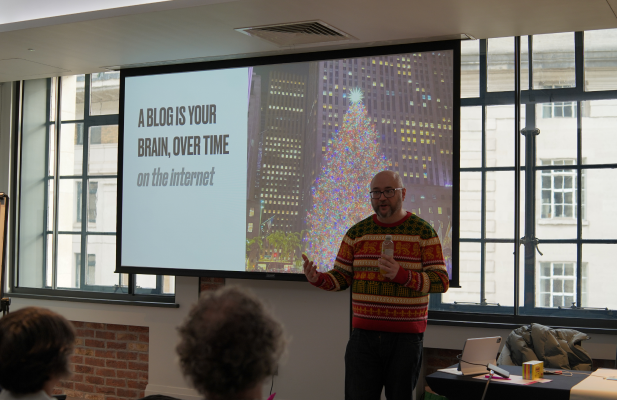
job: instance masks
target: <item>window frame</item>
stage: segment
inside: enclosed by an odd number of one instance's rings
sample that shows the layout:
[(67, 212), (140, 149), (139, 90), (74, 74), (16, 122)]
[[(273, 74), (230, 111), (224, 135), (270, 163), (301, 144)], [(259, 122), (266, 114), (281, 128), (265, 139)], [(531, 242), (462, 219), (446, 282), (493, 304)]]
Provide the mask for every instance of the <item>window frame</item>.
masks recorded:
[[(533, 89), (533, 35), (528, 36), (528, 60), (529, 86), (521, 89), (518, 95), (525, 114), (525, 127), (511, 136), (513, 143), (519, 143), (526, 164), (519, 166), (518, 173), (524, 172), (525, 177), (519, 179), (519, 188), (525, 188), (525, 199), (515, 198), (515, 207), (520, 210), (512, 228), (513, 236), (523, 214), (525, 218), (525, 226), (521, 228), (521, 239), (503, 238), (488, 238), (486, 234), (487, 173), (497, 171), (511, 171), (516, 174), (516, 159), (513, 167), (486, 167), (487, 136), (486, 121), (487, 107), (498, 105), (515, 105), (516, 91), (488, 92), (488, 72), (487, 57), (488, 39), (479, 39), (479, 96), (471, 98), (461, 98), (461, 107), (481, 106), (482, 111), (482, 134), (481, 138), (482, 162), (480, 167), (460, 168), (460, 172), (480, 172), (482, 177), (481, 222), (481, 238), (459, 238), (459, 243), (479, 243), (481, 248), (480, 261), (480, 297), (477, 303), (454, 304), (442, 303), (440, 295), (430, 295), (428, 320), (429, 324), (471, 326), (512, 329), (524, 324), (539, 323), (556, 327), (581, 328), (588, 332), (617, 334), (617, 314), (615, 310), (580, 307), (583, 301), (583, 269), (587, 269), (587, 263), (582, 261), (582, 245), (587, 244), (617, 244), (617, 238), (607, 239), (583, 239), (582, 234), (586, 190), (581, 183), (587, 169), (617, 169), (617, 163), (585, 164), (582, 154), (582, 105), (584, 101), (617, 99), (617, 90), (586, 92), (584, 88), (584, 32), (573, 32), (575, 47), (575, 87)], [(541, 212), (536, 202), (541, 200), (541, 191), (536, 182), (536, 174), (541, 175), (538, 171), (565, 169), (565, 165), (536, 165), (536, 152), (535, 138), (538, 133), (536, 122), (542, 115), (536, 115), (536, 105), (542, 103), (573, 103), (576, 109), (573, 117), (577, 123), (577, 155), (574, 164), (566, 166), (576, 175), (575, 220), (577, 227), (576, 239), (536, 239), (536, 215)], [(576, 304), (581, 308), (544, 308), (536, 305), (536, 279), (537, 252), (543, 244), (576, 244), (575, 280)], [(514, 288), (514, 306), (489, 305), (485, 300), (486, 278), (486, 246), (490, 243), (512, 243), (515, 256), (513, 284)], [(516, 53), (516, 36), (512, 42)], [(520, 44), (518, 57), (520, 61)], [(523, 296), (519, 301), (519, 294)]]
[[(90, 127), (119, 124), (119, 113), (103, 115), (90, 115), (91, 105), (91, 74), (82, 74), (84, 78), (84, 112), (83, 119), (73, 120), (61, 120), (62, 96), (62, 77), (46, 78), (45, 153), (45, 175), (43, 237), (43, 257), (41, 269), (43, 276), (42, 282), (47, 282), (46, 276), (48, 272), (48, 253), (47, 249), (49, 235), (53, 235), (52, 281), (50, 286), (35, 288), (22, 287), (18, 286), (20, 270), (20, 255), (19, 212), (22, 188), (21, 179), (24, 94), (24, 83), (20, 82), (16, 95), (17, 108), (14, 115), (16, 141), (13, 149), (14, 171), (11, 178), (16, 189), (16, 205), (11, 212), (13, 245), (11, 255), (11, 277), (8, 284), (11, 297), (21, 297), (83, 302), (110, 302), (114, 304), (142, 305), (164, 307), (179, 307), (175, 302), (175, 292), (171, 294), (163, 294), (163, 275), (156, 275), (156, 289), (140, 289), (136, 284), (136, 274), (118, 274), (118, 284), (113, 286), (93, 285), (86, 285), (86, 273), (88, 269), (89, 257), (83, 257), (87, 252), (88, 236), (100, 236), (111, 235), (116, 236), (116, 232), (88, 231), (89, 217), (88, 207), (91, 180), (104, 179), (117, 179), (117, 174), (91, 175), (88, 170), (89, 144)], [(54, 134), (53, 145), (58, 148), (62, 125), (81, 124), (83, 152), (81, 175), (61, 176), (59, 169), (60, 151), (54, 151), (54, 165), (53, 174), (49, 174), (50, 156), (50, 138)], [(78, 269), (79, 288), (57, 288), (57, 239), (60, 235), (78, 235), (81, 241), (80, 262)], [(72, 180), (81, 183), (80, 199), (81, 207), (79, 214), (72, 212), (82, 227), (77, 231), (58, 231), (57, 211), (59, 194), (58, 188), (61, 180)], [(51, 181), (54, 186), (53, 195), (53, 205), (56, 209), (53, 216), (55, 219), (53, 229), (48, 227), (50, 204), (48, 187)], [(55, 117), (51, 119), (52, 95), (55, 103)]]

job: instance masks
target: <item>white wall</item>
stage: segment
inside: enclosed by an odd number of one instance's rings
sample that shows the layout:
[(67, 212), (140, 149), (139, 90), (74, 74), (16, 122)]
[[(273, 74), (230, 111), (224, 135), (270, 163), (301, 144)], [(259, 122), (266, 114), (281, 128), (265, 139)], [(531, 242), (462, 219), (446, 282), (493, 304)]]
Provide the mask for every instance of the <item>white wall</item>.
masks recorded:
[[(276, 316), (282, 320), (291, 339), (288, 351), (274, 380), (274, 390), (279, 400), (339, 400), (344, 398), (344, 363), (343, 358), (349, 330), (349, 293), (327, 293), (301, 282), (276, 282), (227, 279), (227, 285), (238, 285), (250, 288), (270, 305)], [(158, 393), (193, 400), (199, 398), (181, 376), (176, 360), (175, 349), (177, 338), (176, 328), (185, 317), (191, 304), (198, 299), (198, 278), (178, 277), (176, 281), (176, 301), (181, 307), (177, 309), (84, 303), (13, 298), (12, 310), (31, 305), (47, 307), (63, 315), (69, 320), (146, 326), (150, 328), (149, 382), (145, 395)], [(507, 337), (510, 330), (477, 328), (471, 327), (461, 327), (429, 325), (425, 337), (425, 347), (452, 349), (461, 349), (466, 338), (473, 337), (498, 336)], [(615, 359), (617, 336), (591, 334), (592, 340), (585, 342), (584, 346), (594, 359)], [(264, 384), (264, 391), (269, 392), (270, 380)]]
[(9, 191), (10, 162), (11, 139), (10, 135), (11, 125), (11, 111), (13, 92), (13, 83), (0, 83), (0, 191), (11, 195)]

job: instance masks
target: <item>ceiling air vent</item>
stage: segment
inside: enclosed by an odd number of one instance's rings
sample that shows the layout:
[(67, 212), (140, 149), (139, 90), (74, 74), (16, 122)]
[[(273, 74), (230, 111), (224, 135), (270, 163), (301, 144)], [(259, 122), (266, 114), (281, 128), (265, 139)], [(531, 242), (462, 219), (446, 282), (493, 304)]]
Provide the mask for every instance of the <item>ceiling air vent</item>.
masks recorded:
[(258, 37), (276, 44), (280, 46), (291, 46), (321, 43), (346, 41), (356, 39), (348, 34), (321, 21), (309, 21), (305, 22), (281, 24), (237, 29), (235, 30), (248, 35)]

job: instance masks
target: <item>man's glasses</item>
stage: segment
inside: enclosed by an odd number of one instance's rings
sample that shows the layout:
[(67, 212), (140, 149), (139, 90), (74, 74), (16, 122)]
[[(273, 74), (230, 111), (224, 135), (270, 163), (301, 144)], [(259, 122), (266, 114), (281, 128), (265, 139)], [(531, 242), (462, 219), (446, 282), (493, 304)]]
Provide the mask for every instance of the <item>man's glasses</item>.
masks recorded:
[(396, 190), (403, 190), (403, 188), (395, 188), (393, 189), (387, 189), (383, 191), (373, 191), (369, 192), (372, 199), (379, 199), (383, 193), (386, 199), (387, 198), (392, 198), (394, 195)]

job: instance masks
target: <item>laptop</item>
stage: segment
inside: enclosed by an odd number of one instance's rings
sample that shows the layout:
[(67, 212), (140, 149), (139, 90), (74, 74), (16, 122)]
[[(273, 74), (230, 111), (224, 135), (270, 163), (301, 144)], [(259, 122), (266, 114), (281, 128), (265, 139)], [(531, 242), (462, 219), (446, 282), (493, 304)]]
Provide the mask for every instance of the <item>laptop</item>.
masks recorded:
[(496, 358), (501, 344), (502, 338), (498, 336), (497, 337), (475, 338), (467, 339), (464, 345), (458, 369), (464, 375), (477, 375), (489, 372), (485, 365), (490, 364), (496, 365)]

